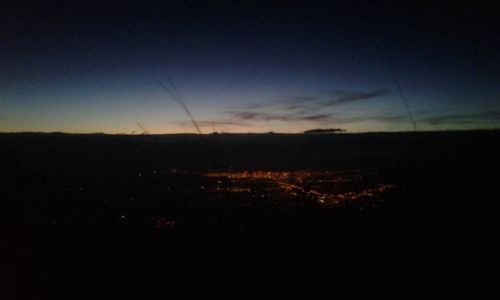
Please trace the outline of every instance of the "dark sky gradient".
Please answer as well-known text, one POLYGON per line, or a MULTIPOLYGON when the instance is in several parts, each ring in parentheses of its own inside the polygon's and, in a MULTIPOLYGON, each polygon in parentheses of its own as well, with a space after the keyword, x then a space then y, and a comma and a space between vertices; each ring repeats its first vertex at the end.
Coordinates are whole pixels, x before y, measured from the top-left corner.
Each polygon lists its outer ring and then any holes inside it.
POLYGON ((139 122, 152 133, 194 132, 194 128, 180 106, 157 84, 172 79, 203 131, 250 132, 296 132, 319 127, 341 127, 351 132, 412 130, 412 125, 395 81, 399 81, 420 130, 499 128, 500 123, 500 36, 497 18, 499 11, 489 6, 463 4, 437 5, 431 2, 415 5, 353 1, 324 4, 308 2, 254 2, 250 4, 193 2, 154 4, 144 2, 132 5, 125 2, 92 3, 32 2, 15 1, 1 3, 0 86, 0 131, 46 131, 122 133, 141 132, 135 122, 139 122))

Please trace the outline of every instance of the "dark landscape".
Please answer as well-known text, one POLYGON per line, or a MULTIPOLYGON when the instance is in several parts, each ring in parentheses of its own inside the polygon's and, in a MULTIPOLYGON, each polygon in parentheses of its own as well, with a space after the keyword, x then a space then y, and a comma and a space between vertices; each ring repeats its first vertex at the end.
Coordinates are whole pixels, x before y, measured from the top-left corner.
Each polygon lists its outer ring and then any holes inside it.
POLYGON ((135 135, 11 133, 0 134, 0 171, 1 204, 5 222, 3 236, 2 299, 131 299, 164 299, 170 296, 273 298, 277 297, 362 296, 398 297, 417 296, 428 299, 442 299, 457 293, 469 299, 495 299, 498 295, 498 236, 500 227, 498 215, 500 131, 450 131, 446 132, 335 134, 287 134, 135 135))

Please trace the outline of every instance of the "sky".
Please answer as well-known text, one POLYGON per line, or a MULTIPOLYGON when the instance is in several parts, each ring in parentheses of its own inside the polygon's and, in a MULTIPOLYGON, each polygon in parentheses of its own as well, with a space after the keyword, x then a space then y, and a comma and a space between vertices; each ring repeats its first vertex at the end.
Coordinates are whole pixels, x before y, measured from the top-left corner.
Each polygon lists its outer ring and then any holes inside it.
POLYGON ((276 132, 293 133, 316 128, 341 128, 351 132, 431 130, 486 129, 500 128, 500 42, 498 10, 481 4, 423 2, 419 4, 360 1, 317 3, 310 1, 256 1, 248 2, 166 1, 162 4, 143 1, 127 2, 3 1, 0 7, 0 132, 34 131, 38 132, 111 133, 142 134, 141 126, 149 133, 188 133, 197 131, 179 101, 185 105, 202 132, 276 132))

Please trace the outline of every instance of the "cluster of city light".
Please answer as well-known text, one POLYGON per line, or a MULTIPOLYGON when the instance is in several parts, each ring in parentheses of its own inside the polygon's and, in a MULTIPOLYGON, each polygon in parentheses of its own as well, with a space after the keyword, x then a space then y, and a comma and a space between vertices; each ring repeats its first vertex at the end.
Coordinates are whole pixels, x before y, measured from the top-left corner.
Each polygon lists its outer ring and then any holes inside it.
POLYGON ((238 193, 241 197, 243 192, 249 194, 251 198, 284 198, 293 198, 299 201, 312 201, 318 204, 328 206, 342 206, 359 200, 380 198, 381 195, 395 188, 395 185, 382 183, 373 184, 370 186, 362 186, 359 182, 370 172, 358 170, 350 170, 342 172, 318 171, 288 171, 284 172, 268 171, 218 172, 208 173, 204 174, 206 177, 216 179, 216 187, 213 191, 229 193, 238 193), (339 186, 343 187, 341 190, 339 186))

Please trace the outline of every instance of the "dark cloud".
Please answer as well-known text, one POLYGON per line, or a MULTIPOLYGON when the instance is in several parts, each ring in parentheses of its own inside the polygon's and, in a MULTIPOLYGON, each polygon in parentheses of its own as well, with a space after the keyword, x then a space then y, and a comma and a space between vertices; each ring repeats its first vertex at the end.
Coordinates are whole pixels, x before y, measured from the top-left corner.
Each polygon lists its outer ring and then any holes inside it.
POLYGON ((364 101, 389 94, 389 90, 385 89, 362 91, 332 90, 312 95, 293 95, 279 98, 269 102, 263 102, 250 104, 237 109, 225 111, 227 118, 211 121, 210 120, 198 122, 201 126, 222 125, 231 125, 246 126, 250 123, 275 121, 284 122, 293 122, 302 121, 320 124, 332 123, 333 124, 344 124, 368 121, 393 122, 400 122, 408 118, 405 116, 395 115, 365 117, 355 116, 343 116, 333 112, 331 108, 336 106, 358 101, 364 101))
POLYGON ((238 107, 245 110, 250 110, 264 108, 274 105, 273 103, 266 103, 262 102, 260 103, 253 103, 240 106, 238 107))
POLYGON ((362 91, 333 90, 310 95, 291 95, 278 98, 273 101, 256 103, 243 106, 241 109, 229 111, 225 112, 234 116, 238 119, 245 120, 264 120, 268 121, 275 120, 279 120, 283 121, 290 120, 322 120, 329 117, 332 113, 324 113, 324 110, 335 106, 347 104, 352 102, 363 101, 383 96, 391 92, 387 89, 378 89, 380 90, 362 91), (276 111, 270 114, 269 110, 276 111), (318 113, 321 109, 322 113, 318 113))
POLYGON ((328 119, 332 116, 332 114, 328 114, 324 113, 326 114, 315 114, 303 116, 303 120, 312 121, 322 121, 328 119))
POLYGON ((239 111, 241 112, 235 111, 237 112, 228 112, 231 114, 237 118, 235 119, 247 121, 248 120, 256 120, 260 118, 258 117, 262 117, 263 113, 255 112, 251 112, 239 111))
POLYGON ((328 91, 325 93, 329 96, 323 98, 320 102, 324 106, 335 106, 348 103, 371 99, 387 95, 391 92, 387 89, 378 89, 380 90, 366 91, 346 91, 340 90, 328 91))
POLYGON ((407 115, 373 115, 371 116, 363 116, 365 117, 357 116, 336 116, 331 118, 331 122, 335 124, 346 124, 364 122, 371 121, 387 123, 397 123, 409 121, 407 115))
POLYGON ((309 95, 291 95, 280 97, 271 101, 249 104, 242 107, 241 110, 257 110, 266 108, 278 110, 298 111, 304 114, 334 106, 342 105, 354 102, 369 100, 390 94, 390 90, 386 89, 379 89, 367 91, 331 90, 309 95))
MULTIPOLYGON (((260 122, 276 121, 285 122, 292 122, 303 121, 326 125, 334 125, 349 124, 372 121, 386 123, 395 123, 408 122, 408 116, 404 114, 398 115, 384 115, 362 116, 356 115, 346 116, 337 114, 329 113, 303 114, 289 113, 288 114, 282 113, 249 112, 243 111, 227 111, 228 118, 216 120, 202 120, 197 122, 200 127, 225 126, 239 126, 243 127, 250 126, 251 123, 260 122)), ((182 122, 177 122, 176 124, 187 127, 192 126, 192 123, 186 121, 182 122)))
POLYGON ((321 95, 317 94, 319 95, 291 95, 279 98, 276 102, 279 104, 287 106, 292 106, 294 105, 313 102, 319 100, 321 95))
POLYGON ((472 124, 484 121, 500 121, 500 111, 484 111, 486 112, 474 113, 450 114, 446 115, 425 117, 416 121, 426 123, 430 125, 456 124, 472 124))
MULTIPOLYGON (((264 122, 275 121, 287 122, 300 121, 307 121, 319 123, 326 122, 331 118, 332 114, 325 113, 301 115, 295 114, 280 114, 257 112, 234 111, 225 112, 230 116, 226 119, 220 120, 205 120, 197 121, 197 123, 200 127, 223 126, 240 126, 242 127, 249 126, 249 122, 259 122, 266 121, 264 122)), ((178 125, 188 127, 192 126, 192 123, 188 121, 174 122, 178 125)))
POLYGON ((225 112, 230 115, 231 119, 234 119, 240 121, 323 121, 329 119, 332 113, 309 114, 295 113, 272 113, 264 112, 232 111, 225 112))
MULTIPOLYGON (((197 121, 197 123, 200 127, 215 126, 244 126, 248 125, 248 124, 242 121, 234 120, 212 120, 214 121, 208 120, 200 120, 202 121, 197 121)), ((192 126, 192 122, 188 121, 183 121, 179 122, 174 122, 174 125, 175 124, 188 127, 192 126)))

